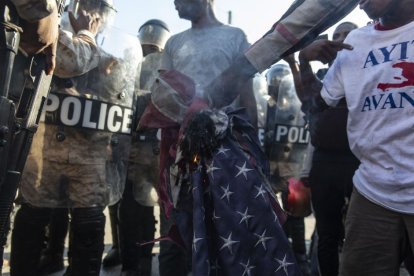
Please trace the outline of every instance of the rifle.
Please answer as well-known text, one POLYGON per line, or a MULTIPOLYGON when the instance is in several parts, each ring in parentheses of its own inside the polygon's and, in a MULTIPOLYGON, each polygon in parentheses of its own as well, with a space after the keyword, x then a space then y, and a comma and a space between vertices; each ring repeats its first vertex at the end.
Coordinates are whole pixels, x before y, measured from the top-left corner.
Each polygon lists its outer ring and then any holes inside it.
MULTIPOLYGON (((1 246, 0 253, 2 257, 4 243, 7 239, 9 219, 18 186, 32 142, 33 137, 37 129, 43 105, 49 93, 52 76, 45 75, 46 61, 45 56, 41 54, 29 57, 18 51, 21 30, 19 26, 19 17, 13 5, 9 3, 2 3, 0 9, 1 14, 0 55, 2 62, 0 74, 0 238, 1 246)), ((63 10, 64 0, 57 0, 59 15, 63 10)), ((0 272, 1 274, 2 261, 1 257, 0 264, 0 272)))

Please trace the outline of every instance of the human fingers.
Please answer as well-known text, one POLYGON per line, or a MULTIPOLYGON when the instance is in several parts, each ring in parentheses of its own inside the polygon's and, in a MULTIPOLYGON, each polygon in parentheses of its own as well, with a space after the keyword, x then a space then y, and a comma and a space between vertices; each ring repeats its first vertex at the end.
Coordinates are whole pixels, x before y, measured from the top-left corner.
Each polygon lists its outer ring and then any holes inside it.
POLYGON ((50 45, 43 51, 46 56, 46 64, 47 66, 46 71, 47 75, 52 75, 56 65, 56 56, 57 44, 57 40, 52 44, 50 45))
POLYGON ((349 44, 337 41, 329 41, 329 45, 338 51, 345 49, 348 50, 353 50, 353 46, 349 44))
POLYGON ((75 16, 72 11, 69 11, 68 14, 70 23, 74 31, 77 32, 78 28, 79 29, 77 20, 75 16))

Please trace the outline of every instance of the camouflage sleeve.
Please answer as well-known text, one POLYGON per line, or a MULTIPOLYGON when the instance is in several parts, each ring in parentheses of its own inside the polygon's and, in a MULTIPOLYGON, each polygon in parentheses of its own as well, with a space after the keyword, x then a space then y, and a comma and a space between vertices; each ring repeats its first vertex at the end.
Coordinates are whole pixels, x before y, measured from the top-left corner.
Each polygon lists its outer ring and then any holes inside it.
POLYGON ((24 19, 30 22, 37 21, 51 14, 54 9, 56 9, 56 0, 10 0, 15 6, 20 16, 24 19))
POLYGON ((246 51, 245 56, 254 67, 260 72, 262 72, 281 59, 284 55, 292 53, 298 50, 308 44, 322 32, 327 29, 353 10, 358 3, 358 0, 297 0, 267 34, 246 51))
POLYGON ((97 67, 100 60, 100 55, 93 36, 89 31, 82 30, 75 35, 67 31, 60 30, 59 35, 56 59, 56 67, 54 74, 63 78, 67 78, 81 75, 97 67))

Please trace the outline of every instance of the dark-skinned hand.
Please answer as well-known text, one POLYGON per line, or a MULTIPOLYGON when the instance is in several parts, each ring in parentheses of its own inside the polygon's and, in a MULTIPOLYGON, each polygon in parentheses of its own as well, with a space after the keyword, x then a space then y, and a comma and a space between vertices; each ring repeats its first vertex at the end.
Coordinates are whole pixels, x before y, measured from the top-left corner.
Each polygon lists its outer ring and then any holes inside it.
POLYGON ((301 61, 305 60, 306 61, 319 61, 325 64, 330 63, 335 59, 338 52, 345 49, 348 50, 352 50, 353 48, 351 45, 336 41, 326 40, 316 40, 300 52, 299 57, 301 61))

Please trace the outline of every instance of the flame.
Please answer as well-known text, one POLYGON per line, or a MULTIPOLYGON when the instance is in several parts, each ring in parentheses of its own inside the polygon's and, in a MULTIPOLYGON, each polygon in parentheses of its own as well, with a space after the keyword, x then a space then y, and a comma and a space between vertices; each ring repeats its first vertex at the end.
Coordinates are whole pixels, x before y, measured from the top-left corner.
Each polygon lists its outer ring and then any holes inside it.
POLYGON ((197 155, 195 155, 193 159, 193 163, 198 163, 199 159, 199 156, 197 155))

